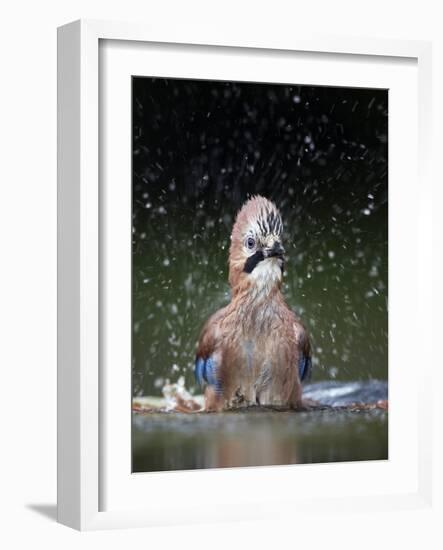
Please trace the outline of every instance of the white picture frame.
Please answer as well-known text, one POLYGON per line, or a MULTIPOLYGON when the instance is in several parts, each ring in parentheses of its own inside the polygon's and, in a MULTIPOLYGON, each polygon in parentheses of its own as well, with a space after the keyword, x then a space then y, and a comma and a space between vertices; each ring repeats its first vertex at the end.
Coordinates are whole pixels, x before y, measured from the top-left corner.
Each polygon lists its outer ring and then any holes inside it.
MULTIPOLYGON (((428 159, 431 112, 430 86, 431 72, 431 46, 427 42, 317 36, 300 33, 293 37, 272 38, 232 35, 226 32, 207 37, 203 28, 199 35, 188 36, 185 29, 168 34, 142 25, 99 21, 78 21, 60 28, 58 34, 58 282, 58 521, 80 530, 238 519, 258 519, 272 515, 267 504, 282 501, 294 514, 294 506, 305 513, 332 506, 343 511, 353 509, 357 505, 366 510, 430 507, 432 498, 431 437, 431 413, 425 393, 425 385, 430 385, 432 373, 431 349, 423 350, 421 379, 417 382, 404 384, 403 391, 416 399, 416 406, 409 409, 414 416, 412 423, 417 429, 414 439, 417 451, 391 488, 381 495, 379 488, 354 493, 355 482, 363 473, 348 464, 329 466, 315 472, 319 485, 327 483, 333 466, 336 479, 349 478, 347 487, 342 484, 330 485, 327 492, 312 489, 311 495, 285 496, 272 488, 280 483, 284 485, 294 470, 287 467, 235 469, 228 472, 208 471, 189 473, 152 474, 148 477, 133 476, 131 486, 142 484, 160 498, 151 505, 129 500, 129 493, 109 509, 103 508, 100 484, 113 482, 114 469, 110 481, 107 477, 103 453, 110 451, 104 439, 107 409, 103 405, 102 369, 100 353, 101 303, 106 293, 99 284, 103 275, 101 237, 100 213, 103 208, 99 174, 100 159, 99 92, 101 41, 124 41, 128 44, 174 44, 176 48, 192 44, 210 58, 213 47, 229 49, 230 55, 266 52, 285 58, 291 52, 324 55, 345 59, 389 59, 394 68, 397 61, 412 60, 417 70, 418 93, 415 97, 418 120, 410 132, 418 137, 417 159, 411 159, 412 166, 418 166, 418 174, 403 174, 418 192, 410 201, 418 203, 417 217, 411 230, 411 252, 420 266, 428 265, 431 254, 431 230, 428 217, 432 192, 428 159), (198 487, 211 483, 223 489, 231 483, 253 485, 257 475, 264 481, 260 495, 251 491, 249 499, 232 504, 222 497, 219 501, 216 514, 198 495, 198 487), (171 505, 161 499, 160 488, 167 480, 164 475, 187 491, 195 491, 195 501, 171 505)), ((414 312, 431 317, 430 274, 419 266, 410 280, 418 285, 413 300, 414 312)), ((386 475, 395 478, 395 460, 390 471, 375 464, 370 475, 386 475)), ((394 409, 390 423, 390 436, 400 420, 394 409)), ((118 401, 130 400, 122 388, 118 401)), ((416 333, 421 327, 410 324, 416 333)), ((312 475, 305 469, 304 478, 312 475)), ((394 226, 394 239, 399 238, 394 226)))

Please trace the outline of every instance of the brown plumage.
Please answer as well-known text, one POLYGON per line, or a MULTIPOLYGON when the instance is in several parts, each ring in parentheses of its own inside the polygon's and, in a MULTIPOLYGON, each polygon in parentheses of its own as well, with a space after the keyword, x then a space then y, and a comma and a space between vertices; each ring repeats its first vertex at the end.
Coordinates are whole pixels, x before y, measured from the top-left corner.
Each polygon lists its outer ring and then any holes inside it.
POLYGON ((280 213, 272 202, 261 196, 255 196, 245 203, 238 214, 232 231, 229 255, 229 280, 232 298, 229 304, 212 315, 204 325, 198 342, 196 364, 196 378, 205 385, 205 410, 220 410, 226 408, 255 405, 278 406, 296 408, 301 406, 302 389, 301 380, 307 375, 311 365, 309 339, 301 322, 286 304, 281 289, 284 260, 281 239, 283 227, 280 213))

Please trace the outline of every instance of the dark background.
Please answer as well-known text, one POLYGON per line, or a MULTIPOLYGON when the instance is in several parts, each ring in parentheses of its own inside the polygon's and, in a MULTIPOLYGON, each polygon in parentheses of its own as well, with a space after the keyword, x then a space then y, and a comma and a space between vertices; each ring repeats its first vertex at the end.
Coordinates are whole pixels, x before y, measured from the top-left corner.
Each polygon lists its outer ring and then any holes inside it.
POLYGON ((284 291, 288 303, 301 315, 314 340, 314 381, 327 379, 348 380, 378 378, 387 379, 387 308, 388 198, 387 171, 388 91, 383 90, 163 79, 135 77, 133 85, 133 394, 159 395, 166 378, 175 381, 183 374, 188 388, 194 390, 193 368, 195 345, 202 324, 209 315, 228 301, 227 266, 229 238, 236 212, 250 195, 259 193, 273 200, 281 211, 285 227, 284 244, 288 254, 284 291))

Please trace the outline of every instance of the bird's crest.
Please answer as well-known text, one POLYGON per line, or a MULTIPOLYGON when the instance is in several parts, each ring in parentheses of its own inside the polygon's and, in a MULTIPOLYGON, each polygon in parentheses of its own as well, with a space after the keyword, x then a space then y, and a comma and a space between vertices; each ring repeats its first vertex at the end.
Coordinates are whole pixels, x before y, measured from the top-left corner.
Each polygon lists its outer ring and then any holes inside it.
POLYGON ((283 225, 281 215, 275 204, 261 195, 257 195, 250 198, 242 207, 238 213, 236 219, 233 229, 231 240, 242 239, 246 234, 249 229, 257 228, 257 233, 263 236, 274 234, 277 236, 281 236, 283 229, 283 225))

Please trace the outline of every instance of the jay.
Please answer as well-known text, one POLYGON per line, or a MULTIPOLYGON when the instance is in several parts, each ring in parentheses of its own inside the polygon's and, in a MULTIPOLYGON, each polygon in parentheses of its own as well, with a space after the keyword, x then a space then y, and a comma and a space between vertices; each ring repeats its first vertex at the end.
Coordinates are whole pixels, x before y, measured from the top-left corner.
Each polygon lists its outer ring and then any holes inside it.
POLYGON ((298 409, 302 406, 302 382, 309 376, 312 364, 309 337, 301 321, 286 303, 281 290, 285 258, 282 243, 283 224, 281 215, 275 204, 262 196, 254 196, 246 202, 238 213, 232 230, 229 254, 229 282, 231 289, 231 302, 213 314, 204 325, 198 341, 194 373, 198 383, 205 387, 205 411, 215 411, 252 406, 266 406, 298 409))

